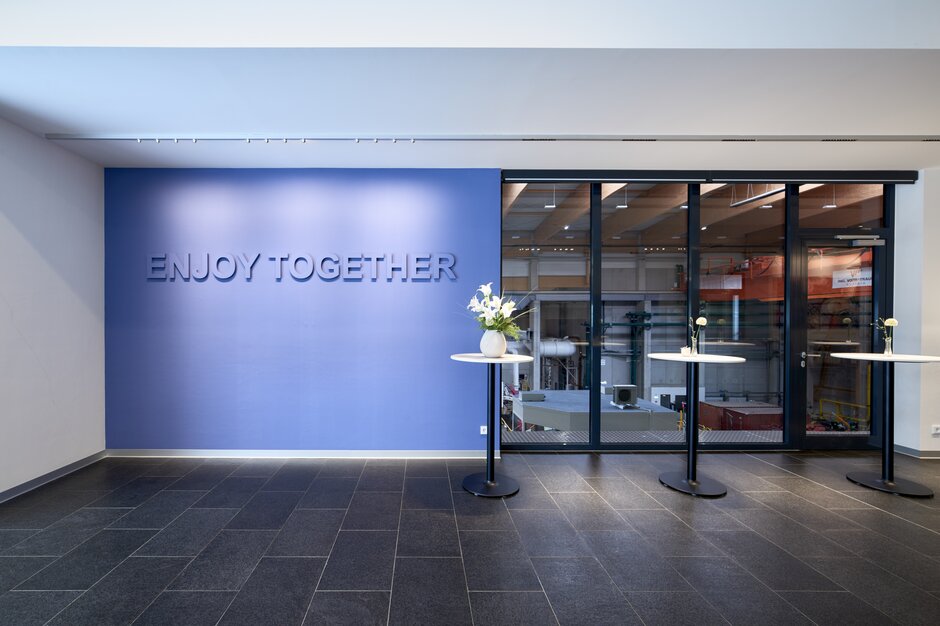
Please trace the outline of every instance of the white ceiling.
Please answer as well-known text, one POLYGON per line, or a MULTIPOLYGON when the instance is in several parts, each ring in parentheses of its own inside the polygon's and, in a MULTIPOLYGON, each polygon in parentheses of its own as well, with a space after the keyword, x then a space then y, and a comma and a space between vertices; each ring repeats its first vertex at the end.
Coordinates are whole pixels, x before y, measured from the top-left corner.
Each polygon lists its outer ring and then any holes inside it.
POLYGON ((0 0, 0 45, 31 46, 291 48, 338 47, 361 48, 561 48, 584 49, 917 49, 936 48, 940 35, 940 4, 933 0, 693 0, 480 0, 469 2, 430 0, 347 0, 343 1, 311 0, 102 0, 0 0))
MULTIPOLYGON (((230 28, 205 29, 204 12, 219 2, 190 3, 187 13, 134 9, 110 0, 70 3, 42 15, 48 0, 20 3, 0 1, 0 116, 41 135, 75 135, 97 139, 58 141, 68 149, 106 166, 279 167, 466 167, 662 169, 917 169, 940 166, 940 143, 920 140, 940 137, 940 4, 915 0, 887 13, 879 0, 794 1, 758 15, 741 0, 713 3, 707 17, 698 2, 672 0, 637 10, 636 2, 586 0, 562 30, 568 8, 553 14, 553 30, 530 0, 519 3, 531 10, 527 29, 518 8, 451 14, 447 21, 428 2, 405 1, 420 29, 408 20, 389 21, 386 4, 356 3, 328 10, 313 2, 302 20, 283 20, 269 29, 271 15, 284 17, 286 0, 271 0, 269 14, 252 14, 248 2, 227 2, 217 18, 230 28), (666 36, 661 48, 637 48, 652 32, 666 36), (619 49, 585 47, 585 31, 619 49), (441 31, 469 47, 438 47, 441 31), (764 33, 774 49, 754 49, 753 33, 764 33), (349 19, 350 6, 373 8, 358 21, 349 19), (710 49, 669 49, 689 40, 710 49), (870 49, 806 49, 827 44, 870 49), (166 47, 60 47, 95 43, 99 46, 162 46, 166 47), (523 47, 548 40, 556 42, 551 48, 523 47), (623 142, 624 138, 658 138, 657 142, 623 142), (729 138, 758 138, 757 142, 721 142, 729 138), (515 46, 509 46, 508 25, 514 25, 515 46), (826 138, 855 138, 855 142, 821 142, 826 138), (673 19, 663 21, 663 7, 673 9, 673 19), (675 31, 690 34, 684 41, 671 38, 675 31), (309 30, 291 30, 298 23, 308 24, 309 30), (334 35, 320 37, 329 24, 334 35), (229 42, 239 48, 211 47, 229 42), (691 35, 708 31, 711 39, 691 35)), ((162 3, 183 12, 178 0, 162 3)))

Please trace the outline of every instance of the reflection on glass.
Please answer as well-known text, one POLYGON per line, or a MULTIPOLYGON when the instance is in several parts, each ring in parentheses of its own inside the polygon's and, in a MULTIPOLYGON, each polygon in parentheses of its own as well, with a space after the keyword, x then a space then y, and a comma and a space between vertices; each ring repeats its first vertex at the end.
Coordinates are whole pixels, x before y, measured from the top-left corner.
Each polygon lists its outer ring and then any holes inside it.
POLYGON ((703 184, 701 202, 700 313, 709 320, 700 340, 700 352, 744 357, 746 362, 739 365, 711 365, 703 369, 704 392, 700 391, 700 421, 703 441, 730 443, 779 443, 783 441, 784 407, 783 389, 785 189, 781 184, 703 184))
POLYGON ((681 443, 684 439, 681 422, 686 406, 685 368, 682 364, 648 359, 650 352, 678 352, 686 342, 687 314, 686 289, 688 186, 678 184, 605 183, 602 187, 602 284, 603 311, 601 377, 601 442, 606 443, 681 443))
POLYGON ((506 443, 589 443, 589 391, 590 379, 588 351, 590 264, 590 184, 560 184, 507 183, 503 186, 502 279, 503 292, 515 299, 525 314, 519 320, 523 333, 519 340, 509 344, 509 351, 534 356, 534 363, 502 368, 502 441, 506 443))
POLYGON ((832 352, 871 352, 871 325, 873 321, 872 278, 872 248, 816 247, 808 249, 807 270, 807 335, 806 360, 807 396, 806 400, 807 434, 833 434, 868 435, 870 431, 871 407, 871 365, 867 362, 833 358, 832 352))
POLYGON ((802 184, 799 191, 799 216, 801 228, 868 229, 882 227, 884 214, 883 186, 879 184, 802 184))

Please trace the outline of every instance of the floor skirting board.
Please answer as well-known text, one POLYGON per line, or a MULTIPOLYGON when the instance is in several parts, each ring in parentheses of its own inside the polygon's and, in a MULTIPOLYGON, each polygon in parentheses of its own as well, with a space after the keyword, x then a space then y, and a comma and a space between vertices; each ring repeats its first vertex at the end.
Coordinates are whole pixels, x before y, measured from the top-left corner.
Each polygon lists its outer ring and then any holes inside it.
POLYGON ((206 449, 107 449, 107 456, 118 457, 201 457, 224 458, 313 458, 336 459, 351 458, 376 459, 483 459, 486 455, 485 450, 228 450, 206 449))
POLYGON ((940 451, 933 451, 927 450, 927 451, 910 448, 905 446, 895 445, 895 452, 920 459, 940 459, 940 451))
POLYGON ((0 503, 4 502, 64 476, 91 464, 109 455, 107 451, 101 451, 35 478, 10 489, 0 492, 0 503))

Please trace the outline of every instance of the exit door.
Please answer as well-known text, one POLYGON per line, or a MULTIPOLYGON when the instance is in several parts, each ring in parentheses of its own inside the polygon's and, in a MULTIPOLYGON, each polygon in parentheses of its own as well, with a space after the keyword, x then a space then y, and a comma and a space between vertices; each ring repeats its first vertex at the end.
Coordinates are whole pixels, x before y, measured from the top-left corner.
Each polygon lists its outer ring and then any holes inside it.
POLYGON ((883 249, 880 241, 831 239, 802 239, 796 328, 793 337, 795 372, 791 403, 791 439, 802 448, 866 448, 876 443, 880 408, 882 367, 869 362, 837 358, 834 354, 872 352, 876 350, 875 324, 879 315, 879 278, 883 273, 883 249))

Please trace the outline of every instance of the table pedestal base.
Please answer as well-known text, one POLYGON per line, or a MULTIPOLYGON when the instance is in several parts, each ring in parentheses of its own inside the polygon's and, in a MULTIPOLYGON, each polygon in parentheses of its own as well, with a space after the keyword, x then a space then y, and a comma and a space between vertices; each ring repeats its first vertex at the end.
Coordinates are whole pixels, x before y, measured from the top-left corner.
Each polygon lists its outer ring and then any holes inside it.
POLYGON ((912 481, 904 479, 896 479, 892 482, 883 480, 882 475, 876 472, 864 471, 847 473, 846 478, 852 482, 872 489, 888 493, 912 497, 927 498, 933 497, 933 491, 927 487, 912 481))
POLYGON ((662 473, 659 477, 659 481, 664 485, 677 491, 691 495, 708 498, 716 498, 726 495, 727 489, 724 485, 717 481, 706 477, 700 477, 695 481, 688 481, 686 473, 678 471, 662 473))
POLYGON ((488 475, 484 472, 467 476, 462 483, 463 488, 474 495, 485 497, 500 497, 512 495, 518 492, 520 488, 518 482, 508 476, 496 474, 494 482, 488 482, 486 479, 488 475))

